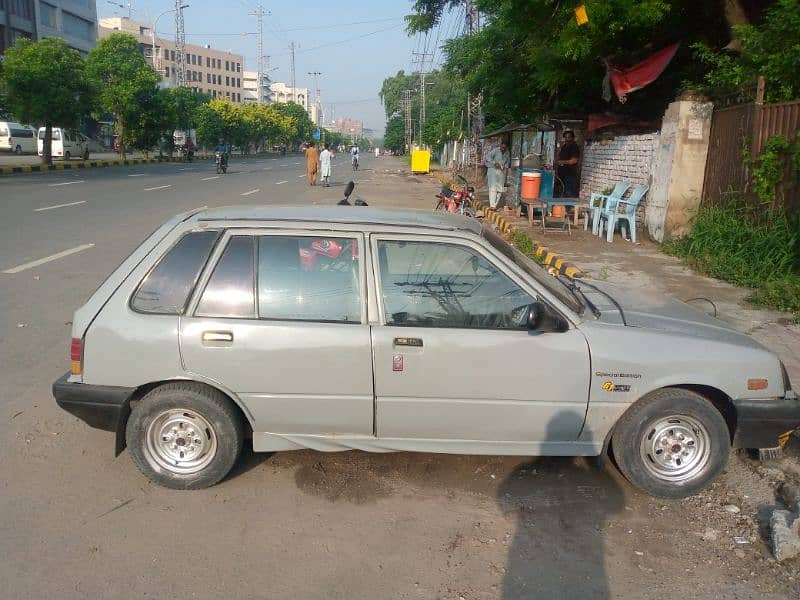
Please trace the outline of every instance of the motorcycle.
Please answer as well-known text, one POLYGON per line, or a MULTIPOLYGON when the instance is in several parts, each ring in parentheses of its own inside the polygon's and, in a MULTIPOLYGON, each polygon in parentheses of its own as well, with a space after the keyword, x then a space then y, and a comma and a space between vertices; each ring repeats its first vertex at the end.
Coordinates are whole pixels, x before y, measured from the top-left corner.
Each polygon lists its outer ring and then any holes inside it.
POLYGON ((227 157, 221 152, 215 152, 215 157, 216 173, 218 174, 222 173, 226 173, 227 169, 227 157))
POLYGON ((455 190, 446 185, 442 187, 440 193, 436 195, 437 203, 434 210, 459 214, 470 217, 476 217, 476 212, 472 203, 475 197, 475 191, 474 187, 469 185, 467 180, 458 174, 458 178, 462 183, 463 189, 455 190))

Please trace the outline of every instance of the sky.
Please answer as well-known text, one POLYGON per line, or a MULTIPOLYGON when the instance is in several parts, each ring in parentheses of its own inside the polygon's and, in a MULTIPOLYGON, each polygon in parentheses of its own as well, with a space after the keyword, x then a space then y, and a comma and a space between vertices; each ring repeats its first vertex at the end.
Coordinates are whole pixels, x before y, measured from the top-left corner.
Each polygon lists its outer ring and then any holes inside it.
MULTIPOLYGON (((299 87, 308 87, 312 99, 314 83, 308 72, 320 71, 319 86, 326 119, 345 117, 363 120, 366 127, 382 135, 386 118, 378 94, 384 79, 402 69, 407 73, 419 70, 413 61, 413 52, 426 52, 426 70, 441 63, 442 52, 438 48, 451 31, 456 32, 461 19, 453 13, 440 28, 428 35, 407 36, 403 16, 412 13, 412 2, 408 0, 339 0, 335 2, 316 0, 263 0, 261 4, 267 12, 263 22, 264 53, 269 56, 270 79, 290 83, 290 42, 295 42, 296 82, 299 87)), ((257 70, 258 40, 257 18, 252 14, 259 4, 258 0, 185 0, 184 19, 187 42, 244 54, 246 70, 257 70)), ((151 22, 158 15, 174 6, 169 0, 129 0, 97 0, 98 17, 127 16, 131 5, 133 20, 151 22)), ((174 16, 170 13, 158 19, 158 36, 174 38, 174 16)))

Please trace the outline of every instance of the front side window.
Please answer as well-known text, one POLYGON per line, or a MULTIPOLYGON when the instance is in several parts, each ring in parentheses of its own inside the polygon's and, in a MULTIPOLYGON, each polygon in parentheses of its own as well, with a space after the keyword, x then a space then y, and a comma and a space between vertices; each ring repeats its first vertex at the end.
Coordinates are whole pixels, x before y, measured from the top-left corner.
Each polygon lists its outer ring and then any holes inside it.
POLYGON ((525 329, 527 325, 527 308, 534 300, 498 268, 472 249, 454 244, 433 242, 378 241, 378 254, 386 325, 399 326, 436 327, 480 329, 525 329))
POLYGON ((263 319, 350 323, 361 323, 362 299, 359 270, 360 256, 357 239, 351 238, 288 236, 261 236, 258 242, 258 316, 263 319))
POLYGON ((131 307, 138 312, 175 315, 182 314, 185 309, 189 295, 194 287, 200 272, 206 262, 219 235, 217 231, 188 232, 164 255, 153 269, 145 276, 131 300, 131 307))
POLYGON ((256 318, 254 285, 255 279, 255 238, 251 236, 232 236, 222 255, 217 263, 199 302, 195 315, 209 317, 256 318))

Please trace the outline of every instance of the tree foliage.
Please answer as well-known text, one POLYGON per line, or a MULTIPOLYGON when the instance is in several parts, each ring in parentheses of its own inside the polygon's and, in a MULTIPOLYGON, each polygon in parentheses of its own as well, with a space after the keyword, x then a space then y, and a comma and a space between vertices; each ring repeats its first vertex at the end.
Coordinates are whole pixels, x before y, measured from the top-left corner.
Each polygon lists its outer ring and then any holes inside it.
POLYGON ((405 126, 403 117, 399 115, 394 115, 387 121, 383 142, 384 147, 396 153, 401 153, 404 149, 405 140, 404 138, 405 126))
MULTIPOLYGON (((702 42, 717 47, 729 37, 722 2, 698 2, 694 0, 584 0, 590 23, 579 27, 574 16, 575 4, 536 0, 475 0, 485 25, 478 34, 450 39, 445 45, 447 70, 473 93, 482 92, 488 128, 513 121, 531 122, 544 113, 572 113, 584 115, 590 112, 614 111, 649 118, 660 116, 684 81, 695 82, 702 79, 703 71, 692 54, 691 43, 702 42), (632 95, 626 104, 607 103, 601 98, 606 61, 613 65, 628 66, 676 40, 683 43, 667 70, 652 84, 632 95)), ((417 0, 414 5, 415 14, 408 18, 408 32, 428 31, 439 23, 445 11, 460 4, 457 0, 417 0)))
POLYGON ((89 105, 91 94, 84 76, 84 62, 79 53, 59 38, 46 38, 38 43, 22 38, 6 50, 2 74, 3 85, 6 91, 9 111, 19 120, 26 123, 43 124, 46 128, 42 161, 51 163, 52 126, 76 127, 89 105))
POLYGON ((126 126, 123 139, 126 146, 142 151, 145 155, 163 139, 170 139, 177 120, 172 94, 167 90, 153 87, 141 90, 137 96, 135 106, 125 111, 125 118, 126 126))
POLYGON ((125 155, 125 131, 126 117, 136 118, 137 100, 144 94, 149 94, 157 85, 161 77, 145 60, 139 49, 137 40, 133 36, 123 33, 115 33, 99 41, 96 47, 89 52, 86 62, 86 74, 95 91, 99 108, 103 111, 113 114, 116 119, 118 132, 122 141, 120 147, 121 155, 125 155))
POLYGON ((724 97, 754 85, 759 75, 764 75, 767 81, 766 92, 766 101, 775 102, 800 98, 800 2, 796 0, 778 0, 766 13, 762 25, 745 24, 735 25, 734 30, 741 49, 737 52, 718 51, 706 44, 699 43, 694 46, 699 59, 708 69, 701 88, 713 97, 724 97))

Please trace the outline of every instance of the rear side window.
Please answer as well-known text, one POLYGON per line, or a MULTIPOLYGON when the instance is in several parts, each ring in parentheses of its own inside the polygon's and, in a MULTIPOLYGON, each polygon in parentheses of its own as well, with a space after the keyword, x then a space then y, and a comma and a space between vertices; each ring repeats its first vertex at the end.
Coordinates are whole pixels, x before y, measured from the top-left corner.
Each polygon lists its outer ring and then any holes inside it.
POLYGON ((167 252, 141 282, 131 301, 131 307, 138 312, 158 314, 178 315, 184 312, 189 297, 219 235, 218 231, 188 232, 167 252))
POLYGON ((255 301, 255 239, 251 236, 232 236, 222 255, 217 263, 199 302, 196 311, 197 316, 211 317, 256 318, 255 301))

